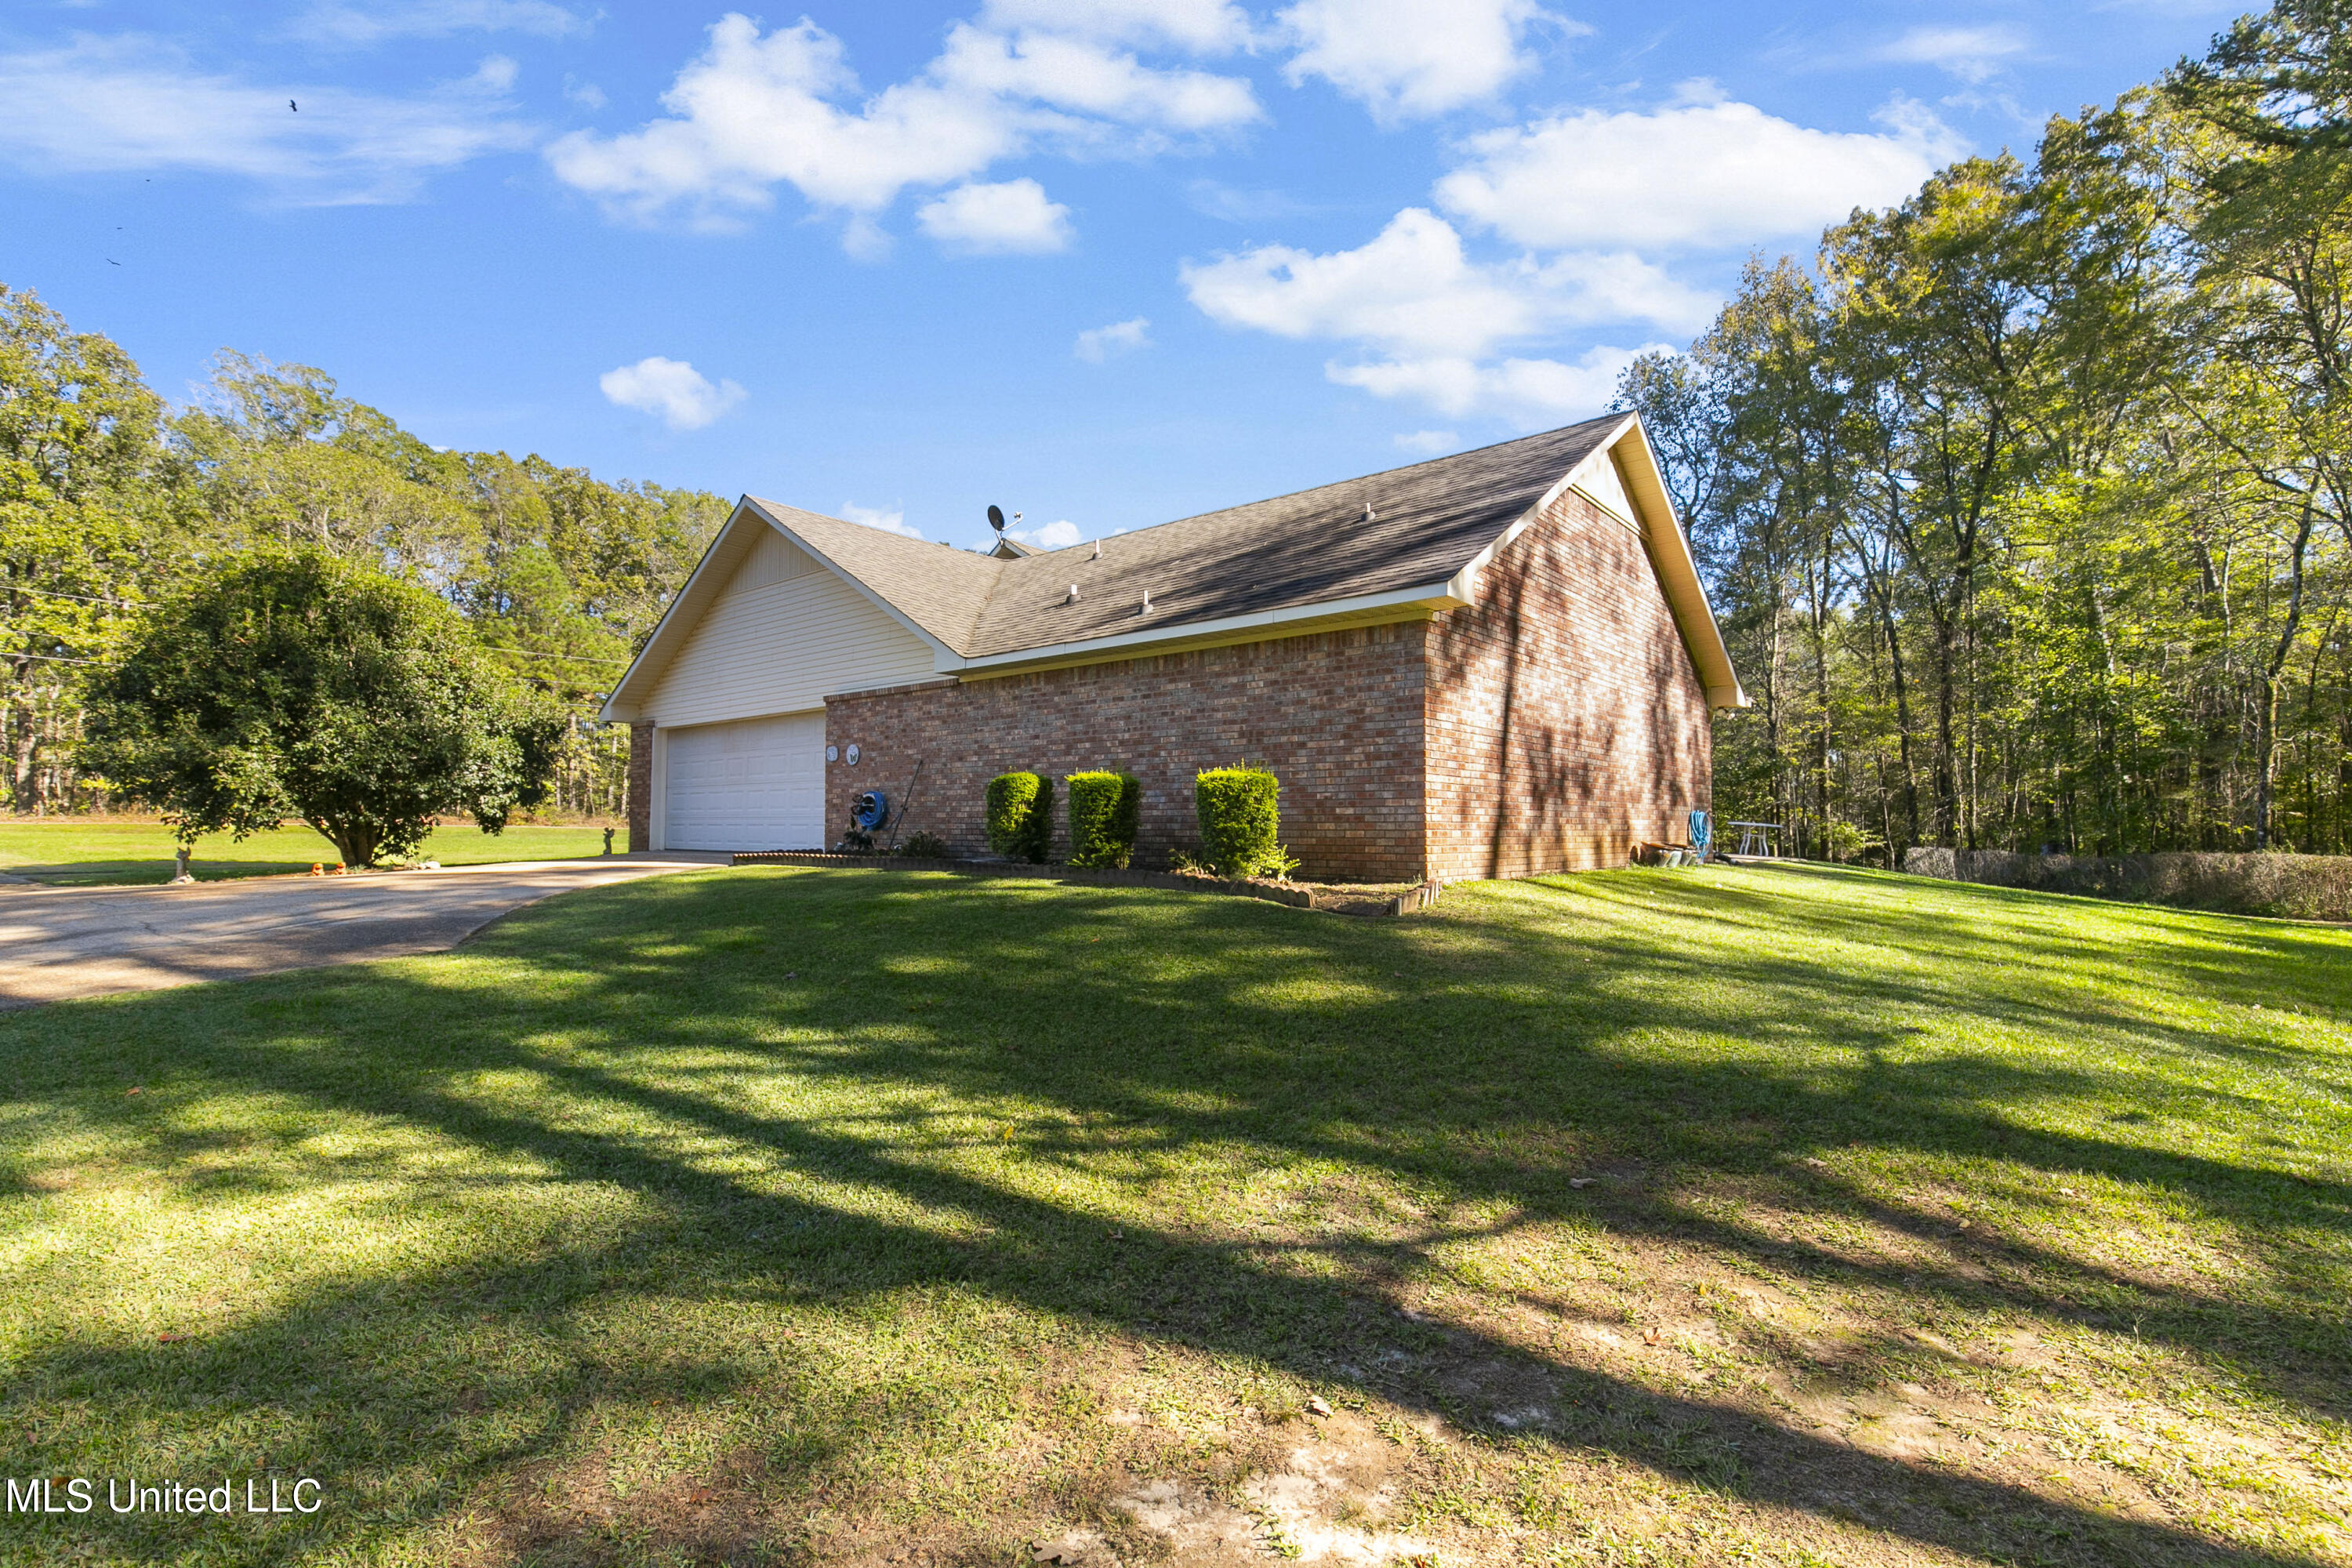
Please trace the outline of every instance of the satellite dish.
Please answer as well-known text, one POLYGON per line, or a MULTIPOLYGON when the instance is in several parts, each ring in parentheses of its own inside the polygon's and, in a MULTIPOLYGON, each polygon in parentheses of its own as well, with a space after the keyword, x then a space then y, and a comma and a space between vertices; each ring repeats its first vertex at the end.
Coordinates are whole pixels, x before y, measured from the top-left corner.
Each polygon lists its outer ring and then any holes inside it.
POLYGON ((1006 520, 1000 507, 992 503, 987 510, 987 515, 991 527, 1001 534, 1006 527, 1006 520))

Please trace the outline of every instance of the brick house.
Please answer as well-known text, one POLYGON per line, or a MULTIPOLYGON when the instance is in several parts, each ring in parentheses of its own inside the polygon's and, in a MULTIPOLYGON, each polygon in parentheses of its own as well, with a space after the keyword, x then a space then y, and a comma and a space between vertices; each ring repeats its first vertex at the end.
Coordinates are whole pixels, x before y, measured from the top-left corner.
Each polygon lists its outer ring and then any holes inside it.
POLYGON ((1682 839, 1688 813, 1711 800, 1710 710, 1747 703, 1637 417, 1617 416, 1046 552, 1004 542, 988 554, 923 542, 746 496, 607 701, 604 717, 631 724, 630 846, 641 849, 814 848, 838 837, 856 794, 874 787, 909 805, 901 832, 929 829, 965 852, 982 852, 982 791, 996 773, 1123 767, 1144 785, 1139 864, 1194 840, 1191 780, 1200 767, 1249 760, 1280 775, 1283 838, 1309 878, 1388 881, 1498 876, 1623 864, 1634 841, 1682 839))

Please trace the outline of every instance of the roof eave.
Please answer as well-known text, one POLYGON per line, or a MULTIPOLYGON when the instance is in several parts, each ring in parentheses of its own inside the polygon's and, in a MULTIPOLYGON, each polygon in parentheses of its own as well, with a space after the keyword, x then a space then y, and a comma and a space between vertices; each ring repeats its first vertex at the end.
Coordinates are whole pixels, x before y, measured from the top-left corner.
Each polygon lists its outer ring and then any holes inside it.
POLYGON ((662 664, 668 660, 667 636, 682 607, 694 598, 697 587, 751 502, 749 495, 740 498, 725 524, 715 533, 686 582, 673 596, 654 629, 598 710, 603 721, 634 721, 638 716, 637 705, 629 696, 631 685, 659 651, 662 664))
POLYGON ((713 539, 689 577, 672 600, 653 632, 599 710, 599 718, 606 721, 633 721, 642 717, 642 708, 630 690, 641 671, 655 672, 667 664, 674 651, 669 645, 684 630, 672 631, 683 607, 695 604, 694 618, 698 620, 708 606, 699 601, 697 591, 721 549, 747 513, 782 535, 932 650, 936 668, 950 668, 947 662, 961 658, 961 653, 919 625, 857 576, 770 512, 756 498, 745 494, 713 539))
POLYGON ((1465 605, 1470 601, 1454 595, 1451 581, 1200 621, 1186 622, 941 663, 940 668, 972 675, 1008 673, 1033 666, 1103 661, 1133 654, 1139 657, 1159 645, 1235 639, 1235 634, 1279 629, 1286 636, 1313 629, 1311 623, 1360 621, 1395 612, 1394 619, 1465 605))
POLYGON ((1615 433, 1601 450, 1604 456, 1623 444, 1628 460, 1621 460, 1621 472, 1639 509, 1664 525, 1654 527, 1645 519, 1643 532, 1671 603, 1690 612, 1677 616, 1711 708, 1746 709, 1751 702, 1740 681, 1657 461, 1638 416, 1629 416, 1631 430, 1615 433))

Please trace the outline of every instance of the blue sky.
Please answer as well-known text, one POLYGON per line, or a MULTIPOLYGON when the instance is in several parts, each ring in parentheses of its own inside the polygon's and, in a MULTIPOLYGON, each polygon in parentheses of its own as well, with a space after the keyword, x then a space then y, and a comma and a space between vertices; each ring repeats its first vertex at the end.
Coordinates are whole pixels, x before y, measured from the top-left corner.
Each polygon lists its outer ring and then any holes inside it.
POLYGON ((165 395, 184 399, 222 346, 318 365, 435 444, 535 452, 600 474, 755 494, 967 543, 995 500, 1050 543, 1147 524, 1544 428, 1598 412, 1626 354, 1700 331, 1751 250, 1801 250, 1851 205, 1891 203, 1954 155, 2030 146, 2044 116, 2107 100, 2204 45, 2236 9, 2181 3, 1546 5, 1528 0, 970 0, 959 5, 817 0, 807 12, 564 0, 290 0, 258 5, 12 0, 0 21, 0 277, 126 345, 165 395))

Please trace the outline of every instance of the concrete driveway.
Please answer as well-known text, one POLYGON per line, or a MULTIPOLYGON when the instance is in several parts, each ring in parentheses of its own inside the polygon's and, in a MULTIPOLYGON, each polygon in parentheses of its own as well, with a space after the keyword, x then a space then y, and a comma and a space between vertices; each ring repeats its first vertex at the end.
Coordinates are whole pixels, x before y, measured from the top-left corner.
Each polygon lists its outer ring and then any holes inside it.
POLYGON ((555 893, 727 863, 726 856, 673 855, 501 864, 339 878, 271 877, 163 888, 0 889, 0 1010, 54 1001, 446 950, 500 914, 555 893))

